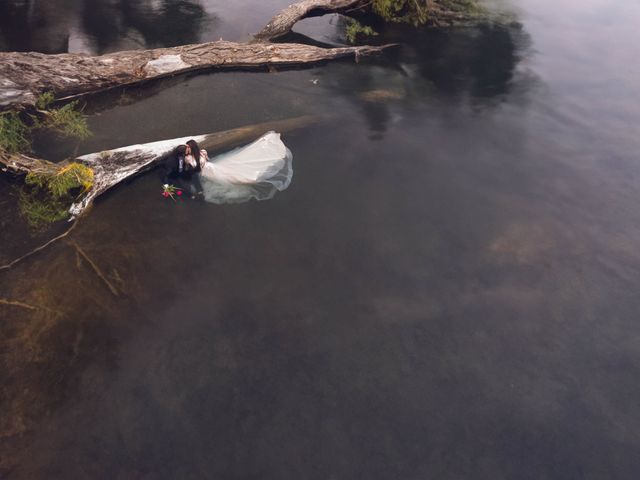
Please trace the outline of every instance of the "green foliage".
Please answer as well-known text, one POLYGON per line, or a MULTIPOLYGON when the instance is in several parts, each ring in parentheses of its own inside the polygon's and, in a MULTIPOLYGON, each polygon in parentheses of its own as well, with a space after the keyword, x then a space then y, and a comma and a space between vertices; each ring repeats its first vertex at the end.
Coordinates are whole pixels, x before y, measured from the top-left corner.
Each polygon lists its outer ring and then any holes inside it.
POLYGON ((55 100, 52 92, 45 92, 37 98, 36 105, 39 114, 21 117, 19 113, 10 111, 0 113, 0 149, 9 153, 28 152, 31 148, 31 136, 33 131, 39 129, 48 129, 56 131, 69 138, 85 139, 91 135, 86 119, 78 105, 77 101, 71 102, 59 108, 51 108, 51 103, 55 100), (22 119, 30 117, 30 121, 26 122, 22 119))
POLYGON ((48 91, 43 93, 37 98, 36 103, 36 107, 41 110, 46 110, 49 106, 55 99, 53 92, 48 91))
POLYGON ((81 195, 93 187, 94 175, 92 169, 79 163, 72 163, 63 167, 53 175, 31 172, 26 176, 24 189, 20 191, 19 200, 20 211, 31 227, 37 230, 41 229, 48 224, 68 218, 68 210, 76 195, 81 195))
POLYGON ((87 124, 86 118, 83 114, 81 110, 77 108, 79 102, 73 101, 59 108, 49 110, 49 114, 44 122, 40 123, 42 127, 52 129, 59 132, 67 137, 82 139, 88 138, 91 134, 87 124))
POLYGON ((373 0, 372 4, 372 8, 374 12, 387 21, 411 23, 416 26, 425 24, 428 19, 428 9, 427 0, 373 0))
POLYGON ((18 202, 21 214, 27 221, 31 228, 38 230, 42 229, 48 224, 68 218, 69 214, 68 210, 69 206, 69 202, 62 199, 56 200, 36 189, 37 190, 20 191, 18 202))
MULTIPOLYGON (((68 209, 76 196, 81 195, 93 187, 94 172, 88 167, 79 163, 72 163, 60 168, 56 173, 30 172, 25 179, 25 188, 19 192, 19 209, 32 228, 38 229, 49 223, 61 220, 68 217, 68 209)), ((38 115, 33 115, 29 124, 25 123, 22 118, 30 118, 26 116, 22 117, 16 112, 0 113, 0 150, 12 153, 29 151, 31 146, 31 134, 33 130, 46 128, 57 131, 65 136, 83 139, 90 135, 86 120, 76 101, 69 103, 59 108, 50 108, 55 96, 50 92, 46 92, 38 97, 36 104, 38 115)))
POLYGON ((92 169, 80 163, 72 163, 60 169, 55 175, 45 175, 34 172, 30 172, 26 177, 25 182, 28 185, 38 189, 45 190, 55 199, 59 199, 70 196, 74 190, 80 190, 80 194, 89 190, 93 185, 94 175, 92 169))
POLYGON ((361 23, 354 19, 348 19, 345 31, 345 34, 348 42, 354 45, 359 37, 366 37, 375 36, 379 34, 369 26, 365 26, 361 24, 361 23))
POLYGON ((481 10, 476 0, 438 0, 437 2, 433 0, 372 0, 372 10, 386 21, 407 23, 417 26, 423 25, 431 21, 437 21, 434 17, 452 15, 461 18, 470 18, 476 16, 481 10))
POLYGON ((13 112, 0 113, 0 149, 10 153, 15 153, 21 151, 28 151, 30 147, 29 128, 21 119, 17 113, 13 112))

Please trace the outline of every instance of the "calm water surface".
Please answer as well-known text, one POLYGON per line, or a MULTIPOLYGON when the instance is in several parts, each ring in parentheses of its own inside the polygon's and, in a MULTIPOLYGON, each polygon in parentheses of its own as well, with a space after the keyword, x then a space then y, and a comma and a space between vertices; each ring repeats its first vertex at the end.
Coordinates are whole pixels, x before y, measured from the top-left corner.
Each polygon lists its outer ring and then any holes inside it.
MULTIPOLYGON (((634 0, 513 1, 506 3, 518 22, 442 32, 389 28, 379 40, 401 42, 403 47, 380 58, 284 72, 210 74, 172 80, 95 99, 87 107, 94 136, 81 144, 42 137, 36 144, 37 155, 53 158, 306 114, 334 117, 282 136, 295 156, 292 186, 269 201, 222 206, 164 200, 154 171, 119 187, 102 198, 69 238, 89 255, 120 292, 114 297, 72 245, 62 242, 0 277, 0 296, 39 306, 36 310, 0 305, 2 353, 0 475, 8 478, 425 479, 637 479, 640 475, 640 134, 639 3, 634 0)), ((100 52, 220 38, 243 39, 286 2, 94 2, 21 2, 31 13, 11 11, 12 19, 29 27, 12 30, 0 19, 4 49, 42 49, 39 38, 56 51, 100 52)), ((4 179, 1 188, 3 261, 37 241, 14 213, 14 188, 4 179)), ((340 21, 333 19, 306 21, 297 29, 325 42, 340 42, 340 21)))

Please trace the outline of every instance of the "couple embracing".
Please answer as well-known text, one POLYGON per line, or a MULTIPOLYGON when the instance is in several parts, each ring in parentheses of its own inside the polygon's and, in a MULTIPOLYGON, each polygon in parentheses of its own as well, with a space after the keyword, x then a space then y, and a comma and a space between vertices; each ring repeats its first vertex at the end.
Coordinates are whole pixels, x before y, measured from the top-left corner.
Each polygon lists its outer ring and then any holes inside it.
POLYGON ((185 144, 177 146, 165 161, 165 170, 163 180, 163 184, 178 183, 179 187, 188 191, 193 196, 202 191, 198 174, 201 172, 208 160, 208 156, 206 150, 202 149, 195 140, 190 140, 185 144))
POLYGON ((293 174, 291 153, 282 141, 278 133, 272 131, 265 134, 250 144, 219 155, 210 160, 206 151, 200 147, 195 140, 189 140, 186 144, 177 146, 165 161, 164 184, 172 184, 189 193, 191 197, 200 196, 207 202, 216 203, 240 203, 250 199, 265 200, 273 197, 276 191, 282 191, 289 186, 293 174))

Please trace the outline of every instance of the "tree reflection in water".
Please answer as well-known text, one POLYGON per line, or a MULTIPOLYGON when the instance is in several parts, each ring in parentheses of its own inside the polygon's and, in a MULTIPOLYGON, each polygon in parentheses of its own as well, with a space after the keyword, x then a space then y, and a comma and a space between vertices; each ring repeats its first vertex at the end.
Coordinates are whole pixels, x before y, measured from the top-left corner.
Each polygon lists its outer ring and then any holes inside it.
POLYGON ((38 51, 46 53, 64 53, 70 51, 81 51, 98 54, 125 49, 162 47, 198 42, 205 26, 213 20, 198 0, 71 0, 9 0, 0 3, 0 49, 6 51, 38 51))
POLYGON ((369 66, 362 65, 356 69, 338 65, 327 67, 336 70, 331 76, 332 89, 351 101, 356 101, 368 121, 373 138, 381 138, 394 118, 394 105, 402 104, 402 110, 421 108, 433 98, 444 98, 455 104, 466 104, 474 109, 490 107, 527 92, 537 83, 536 77, 518 67, 522 59, 530 54, 530 38, 519 23, 514 22, 509 24, 484 24, 471 28, 463 28, 444 31, 432 29, 415 29, 399 26, 384 35, 383 42, 400 43, 401 47, 371 61, 369 66))

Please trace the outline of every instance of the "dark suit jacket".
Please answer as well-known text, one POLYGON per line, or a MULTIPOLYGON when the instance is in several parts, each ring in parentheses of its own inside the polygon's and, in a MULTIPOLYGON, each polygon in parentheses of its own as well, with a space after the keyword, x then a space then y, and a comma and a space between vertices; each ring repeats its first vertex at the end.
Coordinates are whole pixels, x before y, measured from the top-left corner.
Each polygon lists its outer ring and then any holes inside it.
POLYGON ((163 184, 173 184, 179 188, 188 192, 193 195, 202 190, 195 171, 185 162, 184 155, 178 153, 174 151, 169 155, 165 161, 164 166, 163 184))

